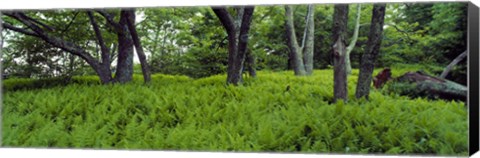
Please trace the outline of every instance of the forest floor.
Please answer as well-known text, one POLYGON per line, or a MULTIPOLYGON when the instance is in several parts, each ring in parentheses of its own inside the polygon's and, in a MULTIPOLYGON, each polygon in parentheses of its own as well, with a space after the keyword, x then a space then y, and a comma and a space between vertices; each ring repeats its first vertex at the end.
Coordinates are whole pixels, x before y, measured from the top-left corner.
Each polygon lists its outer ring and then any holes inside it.
MULTIPOLYGON (((153 75, 152 83, 144 85, 140 76, 134 76, 134 82, 121 85, 74 84, 50 88, 23 90, 8 90, 3 92, 2 145, 8 147, 31 147, 121 149, 168 150, 267 152, 339 153, 431 154, 438 155, 468 155, 468 112, 463 102, 410 98, 379 90, 372 89, 369 100, 354 98, 358 70, 354 70, 348 81, 349 102, 333 103, 333 70, 315 70, 313 76, 295 77, 291 71, 272 72, 268 71, 260 71, 256 79, 246 77, 244 85, 237 87, 225 85, 226 75, 219 75, 198 79, 193 79, 183 76, 173 76, 158 74, 153 75)), ((394 77, 407 71, 392 69, 394 77)), ((3 87, 8 87, 15 82, 6 80, 3 87)), ((76 79, 95 80, 94 77, 80 77, 76 79)))

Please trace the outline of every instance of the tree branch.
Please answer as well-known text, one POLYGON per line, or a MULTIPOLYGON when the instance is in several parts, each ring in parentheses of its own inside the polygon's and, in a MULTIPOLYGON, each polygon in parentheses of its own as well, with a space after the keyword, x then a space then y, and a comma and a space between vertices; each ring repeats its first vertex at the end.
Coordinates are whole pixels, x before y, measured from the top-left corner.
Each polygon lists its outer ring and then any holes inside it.
POLYGON ((113 26, 115 31, 117 31, 117 32, 122 30, 122 26, 118 23, 114 21, 114 17, 110 14, 108 13, 104 10, 95 10, 104 17, 105 17, 105 18, 109 24, 113 26))
POLYGON ((32 31, 25 29, 16 27, 7 23, 3 23, 2 26, 7 29, 17 32, 27 35, 37 37, 39 37, 39 35, 32 31))
POLYGON ((308 5, 308 11, 306 17, 306 24, 305 26, 304 33, 301 46, 300 49, 303 50, 305 45, 305 41, 307 36, 307 32, 310 18, 310 16, 309 16, 312 11, 313 5, 309 4, 311 5, 308 5))
POLYGON ((83 49, 77 45, 73 43, 68 42, 60 38, 56 37, 49 36, 42 28, 35 24, 27 18, 24 14, 16 12, 6 13, 5 15, 9 16, 17 20, 25 25, 36 33, 37 37, 41 38, 42 39, 48 43, 65 51, 69 52, 82 58, 86 60, 94 69, 99 66, 99 63, 89 54, 83 49))
POLYGON ((356 44, 356 42, 358 38, 359 31, 360 25, 360 19, 361 15, 360 17, 361 11, 361 4, 357 4, 357 9, 356 22, 354 32, 352 39, 352 40, 346 49, 346 54, 349 55, 351 51, 352 51, 356 44))
POLYGON ((70 27, 73 23, 73 22, 76 18, 79 13, 78 10, 76 13, 75 11, 74 17, 72 19, 62 31, 61 34, 65 33, 70 27))
POLYGON ((441 78, 445 78, 448 74, 452 68, 465 58, 467 55, 467 51, 465 51, 462 53, 453 60, 444 70, 439 77, 441 78))
POLYGON ((110 62, 109 50, 106 46, 100 30, 98 25, 96 22, 92 12, 91 11, 87 11, 88 17, 89 15, 90 22, 93 28, 97 39, 101 49, 102 64, 109 64, 110 62))
POLYGON ((34 19, 26 15, 22 12, 19 12, 19 16, 20 15, 29 20, 43 27, 44 28, 45 28, 49 31, 53 31, 56 30, 52 27, 44 23, 43 23, 36 19, 34 19))
POLYGON ((225 7, 219 7, 213 8, 212 6, 212 9, 217 16, 229 35, 232 33, 235 33, 235 26, 234 21, 232 17, 229 13, 225 7))

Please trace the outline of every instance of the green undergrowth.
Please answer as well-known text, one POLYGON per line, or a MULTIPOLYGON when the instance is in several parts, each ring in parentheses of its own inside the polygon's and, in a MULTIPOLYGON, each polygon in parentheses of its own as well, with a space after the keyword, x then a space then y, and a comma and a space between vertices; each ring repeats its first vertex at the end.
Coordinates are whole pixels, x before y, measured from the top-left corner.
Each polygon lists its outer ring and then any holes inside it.
MULTIPOLYGON (((467 155, 468 147, 467 111, 462 102, 452 102, 441 100, 412 99, 392 94, 387 95, 373 89, 369 100, 354 100, 354 90, 359 70, 354 70, 353 75, 349 77, 349 102, 333 103, 333 70, 316 70, 313 76, 303 77, 295 77, 291 71, 274 72, 260 71, 256 79, 247 77, 244 84, 237 87, 225 85, 225 74, 195 80, 182 76, 154 75, 151 84, 143 85, 140 76, 136 76, 134 82, 122 85, 118 84, 103 85, 93 84, 72 84, 62 87, 54 87, 32 91, 6 91, 3 96, 3 145, 9 147, 37 147, 170 150, 266 152, 343 153, 429 154, 438 155, 467 155)), ((394 75, 402 73, 394 70, 394 75)))

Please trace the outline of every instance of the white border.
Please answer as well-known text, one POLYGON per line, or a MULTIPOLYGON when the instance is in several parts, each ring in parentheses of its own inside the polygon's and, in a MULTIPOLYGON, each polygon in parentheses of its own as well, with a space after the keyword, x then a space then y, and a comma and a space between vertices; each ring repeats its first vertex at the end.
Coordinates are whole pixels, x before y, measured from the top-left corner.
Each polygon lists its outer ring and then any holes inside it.
MULTIPOLYGON (((398 2, 464 2, 467 0, 437 0, 433 1, 429 0, 348 0, 341 1, 337 0, 304 0, 300 1, 296 0, 263 0, 259 1, 249 0, 210 0, 206 1, 192 0, 175 0, 166 2, 161 0, 74 0, 0 0, 0 10, 25 9, 42 9, 69 8, 102 8, 135 7, 179 6, 201 6, 224 5, 257 5, 280 4, 290 4, 333 3, 362 3, 385 2, 391 3, 398 2)), ((138 151, 116 150, 93 150, 71 149, 43 149, 21 148, 0 148, 0 153, 1 157, 59 157, 79 158, 90 157, 113 157, 117 158, 130 157, 140 157, 144 158, 165 156, 168 157, 214 157, 257 157, 288 158, 325 157, 325 156, 338 158, 343 157, 402 157, 400 156, 385 156, 363 155, 343 155, 317 154, 263 153, 231 153, 209 152, 186 152, 164 151, 138 151)), ((420 157, 424 158, 427 156, 414 156, 408 155, 405 157, 420 157)), ((478 0, 472 0, 472 3, 479 4, 478 0)), ((480 157, 479 152, 472 157, 480 157)))
POLYGON ((145 7, 168 6, 201 6, 224 5, 257 5, 280 4, 296 4, 329 3, 357 3, 380 2, 386 2, 390 3, 401 2, 453 2, 465 2, 468 0, 437 0, 433 1, 429 0, 345 0, 341 1, 329 0, 210 0, 206 1, 192 0, 174 0, 170 1, 152 0, 134 0, 136 1, 128 0, 80 0, 42 0, 38 1, 30 0, 0 0, 0 9, 4 10, 17 9, 42 9, 65 8, 109 8, 116 7, 114 8, 122 7, 120 8, 129 7, 145 7))

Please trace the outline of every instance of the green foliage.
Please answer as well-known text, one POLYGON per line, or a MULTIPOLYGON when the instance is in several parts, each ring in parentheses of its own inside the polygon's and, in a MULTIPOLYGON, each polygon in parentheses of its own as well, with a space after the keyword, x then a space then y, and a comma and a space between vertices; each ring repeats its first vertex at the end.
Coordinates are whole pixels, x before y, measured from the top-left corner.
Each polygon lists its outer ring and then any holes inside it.
MULTIPOLYGON (((467 16, 467 3, 416 3, 412 4, 394 4, 388 5, 385 21, 384 37, 382 44, 379 60, 379 65, 386 66, 395 65, 399 63, 408 64, 415 64, 420 63, 431 66, 444 67, 450 63, 453 59, 466 50, 466 40, 467 24, 466 20, 467 16)), ((461 75, 456 75, 449 79, 466 84, 466 78, 461 75)), ((466 62, 464 61, 457 66, 462 70, 456 70, 456 73, 466 70, 466 62)), ((435 72, 439 74, 442 70, 435 72)))
MULTIPOLYGON (((3 145, 9 147, 97 148, 108 149, 198 150, 207 151, 253 151, 287 152, 372 153, 409 154, 468 155, 468 133, 467 112, 462 102, 448 102, 441 100, 412 99, 396 95, 385 95, 373 89, 369 101, 353 99, 358 70, 354 70, 348 81, 350 102, 332 104, 333 81, 332 70, 316 70, 313 76, 305 77, 296 77, 290 72, 284 71, 280 72, 260 71, 256 80, 246 80, 244 86, 225 86, 224 81, 225 75, 217 75, 195 80, 184 76, 152 75, 152 84, 142 85, 141 76, 134 76, 134 82, 125 84, 91 85, 72 84, 65 87, 57 87, 33 91, 5 91, 3 99, 3 136, 3 145)), ((396 69, 392 69, 394 74, 399 74, 396 69)))

